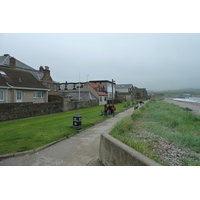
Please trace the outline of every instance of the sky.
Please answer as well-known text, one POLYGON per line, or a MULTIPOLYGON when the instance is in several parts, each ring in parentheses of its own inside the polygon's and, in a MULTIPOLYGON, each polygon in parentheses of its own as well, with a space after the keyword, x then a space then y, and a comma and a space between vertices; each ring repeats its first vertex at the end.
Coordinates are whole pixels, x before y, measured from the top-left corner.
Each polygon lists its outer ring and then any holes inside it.
POLYGON ((164 90, 182 89, 187 88, 200 88, 200 82, 199 76, 200 72, 200 33, 0 33, 0 55, 9 54, 17 59, 38 70, 40 66, 49 66, 52 78, 56 81, 61 83, 66 82, 78 82, 80 76, 80 81, 99 80, 113 80, 118 84, 132 84, 137 87, 155 91, 164 90))

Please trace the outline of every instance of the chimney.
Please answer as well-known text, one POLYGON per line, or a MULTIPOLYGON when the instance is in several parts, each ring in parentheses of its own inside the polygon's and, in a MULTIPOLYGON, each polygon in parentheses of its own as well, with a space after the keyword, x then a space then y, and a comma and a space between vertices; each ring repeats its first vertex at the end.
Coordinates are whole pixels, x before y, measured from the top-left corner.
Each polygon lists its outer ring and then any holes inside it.
POLYGON ((44 69, 43 66, 40 66, 39 71, 42 72, 43 72, 44 69))
POLYGON ((45 66, 45 70, 49 71, 49 67, 47 66, 45 66))
POLYGON ((13 69, 17 68, 16 67, 16 59, 13 57, 11 57, 10 60, 10 67, 13 69))
POLYGON ((43 71, 44 74, 50 76, 50 71, 48 66, 45 66, 45 69, 43 71))

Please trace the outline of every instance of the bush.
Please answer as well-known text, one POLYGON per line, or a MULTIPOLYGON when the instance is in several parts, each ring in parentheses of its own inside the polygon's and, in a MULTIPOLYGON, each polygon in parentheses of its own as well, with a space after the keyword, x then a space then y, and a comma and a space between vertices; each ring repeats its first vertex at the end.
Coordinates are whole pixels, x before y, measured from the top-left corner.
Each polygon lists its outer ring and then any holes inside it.
POLYGON ((187 107, 183 108, 184 111, 193 111, 193 110, 187 107))

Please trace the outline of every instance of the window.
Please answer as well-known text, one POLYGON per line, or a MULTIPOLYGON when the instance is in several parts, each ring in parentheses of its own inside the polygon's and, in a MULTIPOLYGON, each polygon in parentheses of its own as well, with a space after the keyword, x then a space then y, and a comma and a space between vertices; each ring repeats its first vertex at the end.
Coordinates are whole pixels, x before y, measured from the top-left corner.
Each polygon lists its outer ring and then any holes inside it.
POLYGON ((57 86, 58 85, 54 84, 54 91, 57 91, 57 86))
POLYGON ((48 87, 46 88, 49 88, 50 90, 51 86, 50 84, 45 85, 48 87))
POLYGON ((107 99, 108 98, 104 97, 104 101, 107 101, 107 99))
POLYGON ((22 102, 22 91, 16 91, 16 102, 22 102))
POLYGON ((35 91, 34 93, 33 91, 33 98, 43 98, 44 94, 43 96, 43 92, 39 91, 35 91))
POLYGON ((0 101, 4 101, 4 91, 2 90, 0 90, 0 101))
POLYGON ((100 97, 100 101, 102 101, 102 97, 100 97))

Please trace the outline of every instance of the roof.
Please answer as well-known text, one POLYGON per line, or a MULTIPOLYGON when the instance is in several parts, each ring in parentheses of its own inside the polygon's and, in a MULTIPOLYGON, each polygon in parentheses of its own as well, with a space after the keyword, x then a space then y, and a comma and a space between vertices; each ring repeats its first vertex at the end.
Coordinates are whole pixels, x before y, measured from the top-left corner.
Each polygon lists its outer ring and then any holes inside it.
POLYGON ((99 96, 106 96, 108 95, 104 92, 97 92, 99 96))
MULTIPOLYGON (((95 83, 100 82, 98 83, 102 82, 101 83, 105 82, 112 83, 112 81, 106 80, 93 80, 88 82, 95 83)), ((115 83, 114 82, 114 84, 115 84, 115 83)))
MULTIPOLYGON (((39 80, 41 80, 43 78, 44 74, 44 73, 37 70, 35 70, 35 69, 20 61, 16 59, 15 58, 16 62, 16 69, 24 71, 28 71, 39 80)), ((3 56, 0 56, 0 65, 7 67, 10 67, 10 58, 13 57, 8 54, 4 54, 3 56)))
POLYGON ((99 96, 107 96, 107 95, 104 91, 104 85, 100 84, 99 84, 88 82, 88 83, 96 92, 99 96))
POLYGON ((98 88, 104 88, 104 85, 100 84, 93 83, 89 82, 90 86, 92 87, 97 91, 98 88))
POLYGON ((130 84, 117 84, 116 87, 116 89, 121 88, 130 88, 134 85, 130 84))
POLYGON ((3 66, 0 66, 0 87, 10 88, 14 87, 21 88, 37 89, 48 90, 48 88, 46 87, 30 73, 29 72, 13 69, 8 68, 3 66))
MULTIPOLYGON (((98 100, 89 92, 80 92, 80 99, 83 100, 98 100)), ((72 92, 74 93, 69 93, 66 95, 64 96, 68 97, 71 97, 72 100, 79 100, 79 92, 72 92)))

